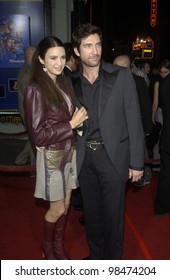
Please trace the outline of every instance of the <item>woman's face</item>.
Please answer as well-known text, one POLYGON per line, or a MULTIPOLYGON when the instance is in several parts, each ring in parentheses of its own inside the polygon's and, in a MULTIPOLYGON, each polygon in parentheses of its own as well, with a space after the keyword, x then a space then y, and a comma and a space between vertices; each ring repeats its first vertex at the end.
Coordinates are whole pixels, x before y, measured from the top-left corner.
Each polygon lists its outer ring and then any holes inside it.
POLYGON ((66 56, 64 47, 56 46, 51 48, 46 52, 44 60, 39 57, 41 63, 45 66, 46 70, 45 71, 51 78, 51 79, 55 81, 57 76, 61 74, 65 66, 66 60, 66 56))
POLYGON ((170 75, 170 70, 163 66, 163 68, 162 66, 159 72, 160 76, 163 78, 165 78, 169 73, 170 75))

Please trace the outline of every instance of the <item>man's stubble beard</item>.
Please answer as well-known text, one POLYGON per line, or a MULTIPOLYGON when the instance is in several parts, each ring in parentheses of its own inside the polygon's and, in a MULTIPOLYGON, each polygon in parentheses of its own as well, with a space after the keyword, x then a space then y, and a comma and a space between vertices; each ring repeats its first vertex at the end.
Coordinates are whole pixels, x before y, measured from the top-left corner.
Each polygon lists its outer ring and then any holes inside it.
POLYGON ((87 67, 92 67, 90 68, 97 67, 99 66, 101 62, 101 57, 99 61, 95 63, 90 63, 92 62, 82 60, 82 64, 83 64, 87 67))

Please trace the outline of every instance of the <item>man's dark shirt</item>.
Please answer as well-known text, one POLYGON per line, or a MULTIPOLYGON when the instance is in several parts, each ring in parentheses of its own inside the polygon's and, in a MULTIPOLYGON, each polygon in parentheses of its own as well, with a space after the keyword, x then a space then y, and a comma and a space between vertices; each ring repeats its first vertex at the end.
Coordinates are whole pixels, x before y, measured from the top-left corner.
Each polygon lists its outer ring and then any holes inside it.
POLYGON ((99 94, 101 78, 101 73, 98 77, 94 83, 92 84, 81 74, 82 85, 83 95, 86 106, 87 112, 88 110, 89 122, 87 136, 87 140, 95 140, 102 141, 102 139, 99 127, 98 120, 98 110, 99 98, 99 94))

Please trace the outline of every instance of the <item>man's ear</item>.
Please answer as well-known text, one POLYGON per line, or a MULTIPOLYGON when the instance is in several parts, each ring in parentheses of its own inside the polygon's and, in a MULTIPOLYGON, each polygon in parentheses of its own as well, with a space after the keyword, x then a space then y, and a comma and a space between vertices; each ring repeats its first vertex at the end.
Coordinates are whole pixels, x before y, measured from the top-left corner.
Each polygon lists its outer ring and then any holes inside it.
POLYGON ((42 57, 38 56, 38 58, 40 62, 40 63, 44 65, 44 60, 40 58, 42 57))
POLYGON ((80 54, 77 48, 75 47, 74 46, 74 51, 77 56, 78 56, 79 58, 80 54))

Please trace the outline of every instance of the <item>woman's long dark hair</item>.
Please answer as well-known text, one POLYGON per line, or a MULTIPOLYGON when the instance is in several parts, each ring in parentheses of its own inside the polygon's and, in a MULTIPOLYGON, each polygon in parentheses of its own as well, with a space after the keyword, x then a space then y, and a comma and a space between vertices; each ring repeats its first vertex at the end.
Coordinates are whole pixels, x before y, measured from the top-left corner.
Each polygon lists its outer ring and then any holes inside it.
POLYGON ((65 102, 64 97, 63 99, 62 91, 70 97, 74 105, 76 104, 76 98, 71 84, 68 80, 64 75, 60 75, 56 80, 56 85, 51 79, 45 71, 44 73, 43 66, 39 61, 39 57, 44 60, 46 54, 49 49, 56 46, 65 48, 64 47, 64 45, 61 40, 56 37, 50 36, 48 36, 43 39, 38 45, 33 57, 32 64, 32 78, 31 80, 37 84, 38 84, 42 91, 42 93, 47 104, 52 105, 54 105, 58 107, 62 107, 65 102))

